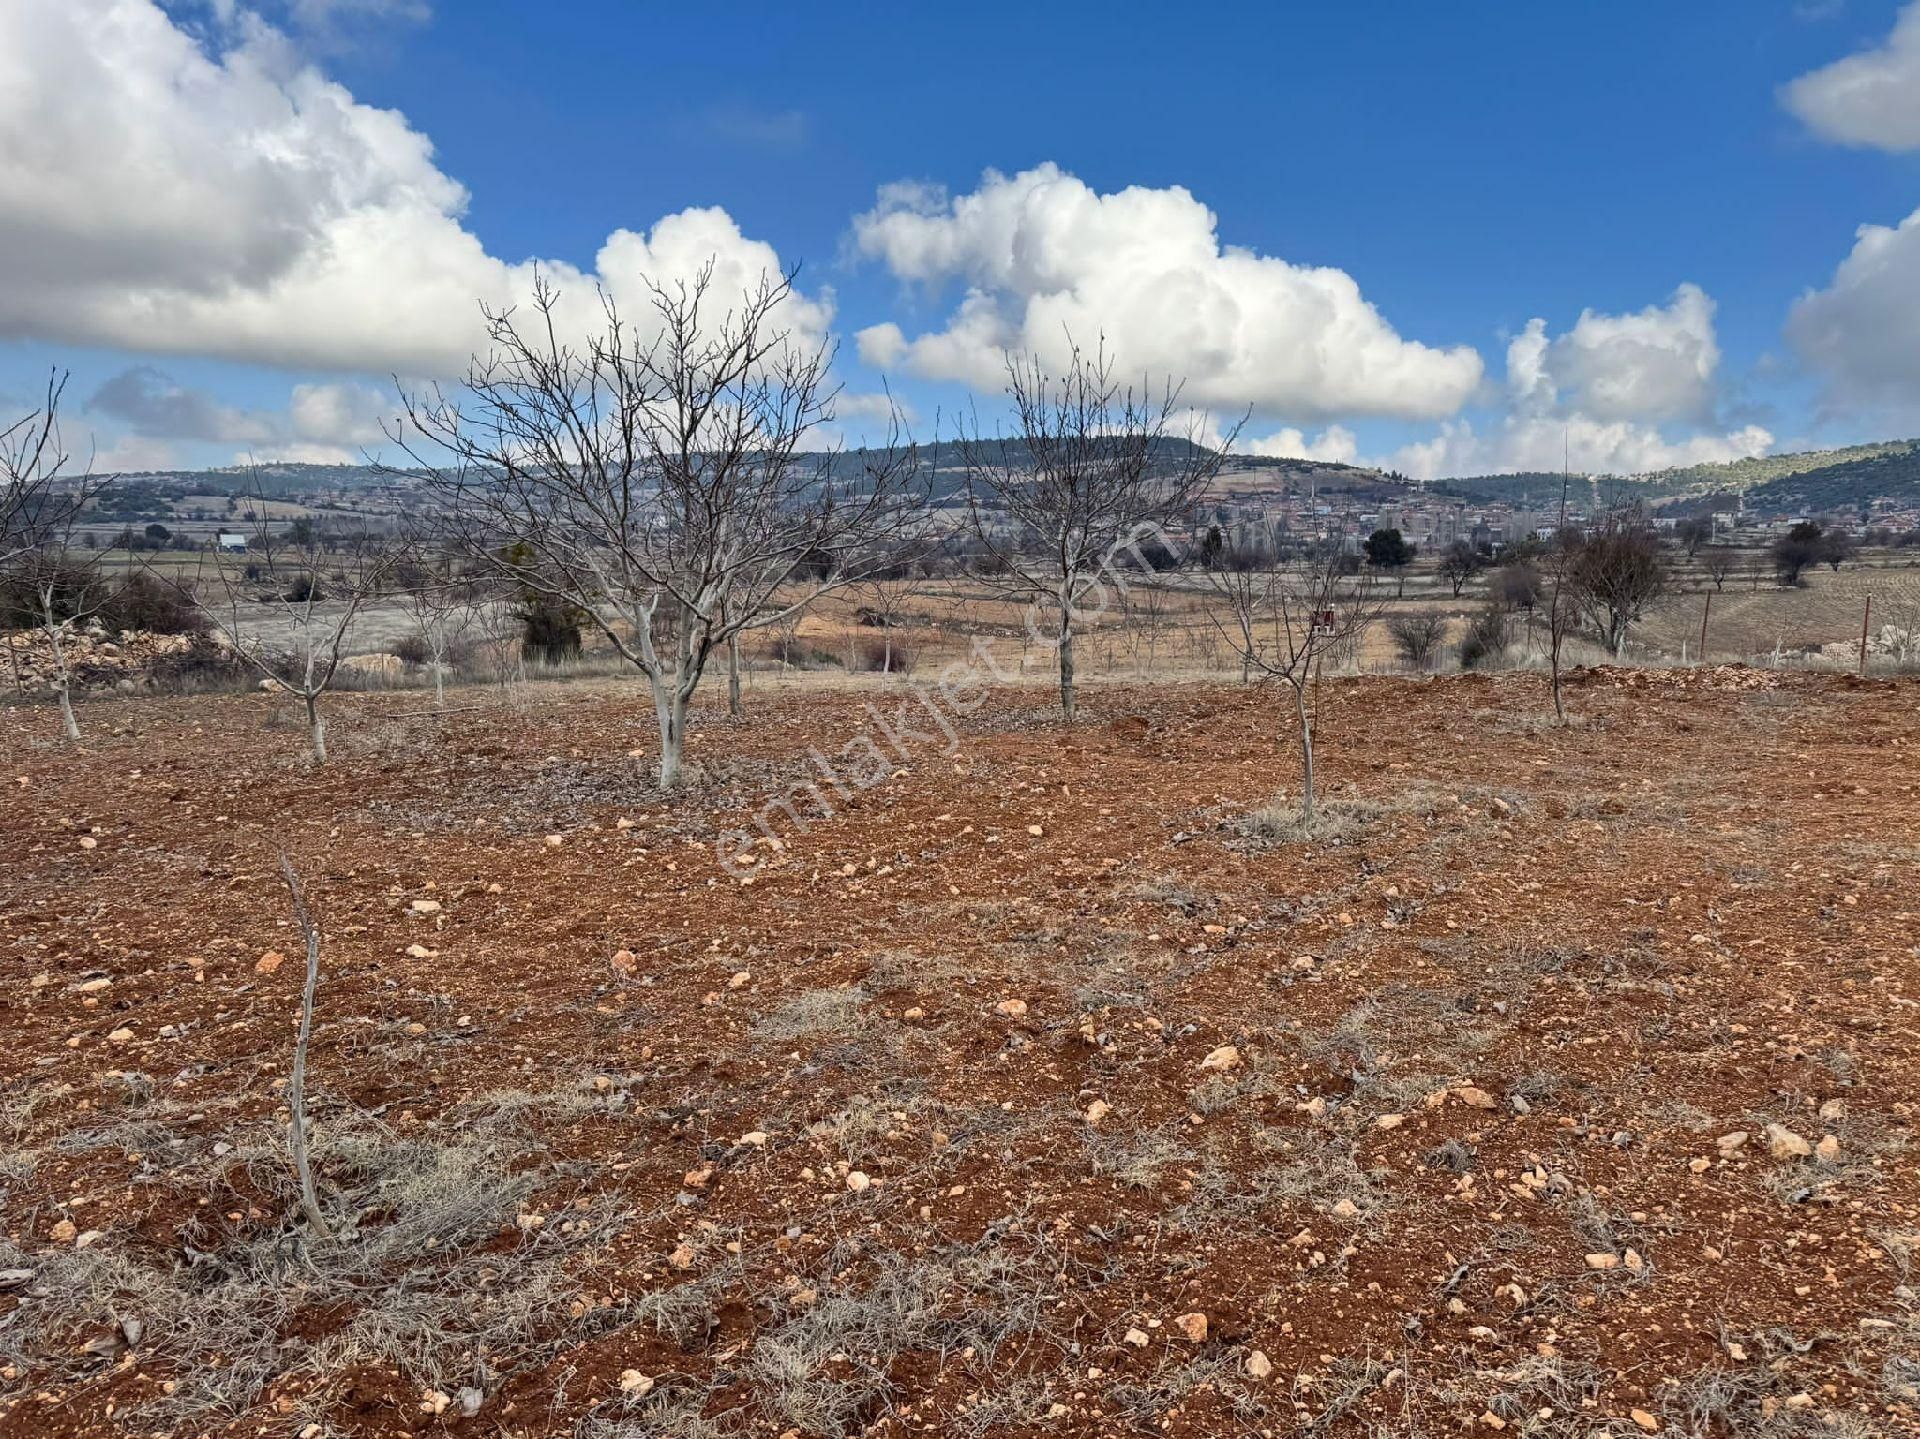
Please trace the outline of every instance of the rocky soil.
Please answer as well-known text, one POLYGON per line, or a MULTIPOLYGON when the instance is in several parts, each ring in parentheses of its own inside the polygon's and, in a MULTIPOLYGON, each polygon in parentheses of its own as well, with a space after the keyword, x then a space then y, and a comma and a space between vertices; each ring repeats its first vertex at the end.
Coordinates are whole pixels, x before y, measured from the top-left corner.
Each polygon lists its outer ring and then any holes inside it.
POLYGON ((1310 828, 1293 822, 1294 730, 1277 696, 1231 686, 1095 689, 1078 730, 1060 729, 1038 688, 994 691, 945 738, 917 739, 892 690, 757 692, 745 721, 697 715, 694 791, 670 802, 648 785, 649 709, 632 686, 536 686, 513 708, 482 692, 449 716, 390 719, 376 695, 338 698, 333 765, 312 770, 272 697, 99 699, 83 745, 61 746, 46 708, 0 710, 0 1435, 1101 1435, 1869 1436, 1920 1433, 1920 1182, 1913 1142, 1920 1068, 1920 684, 1730 670, 1578 673, 1558 728, 1537 677, 1330 681, 1321 695, 1323 812, 1310 828), (306 957, 277 868, 285 850, 324 928, 309 1087, 321 1230, 300 1214, 284 1099, 306 957), (846 784, 796 823, 767 801, 824 776, 811 756, 879 755, 872 787, 846 784))
MULTIPOLYGON (((145 687, 156 667, 188 652, 194 642, 190 636, 158 634, 141 631, 111 632, 97 626, 68 629, 61 638, 74 689, 129 693, 145 687)), ((60 672, 51 641, 41 629, 0 633, 0 647, 8 648, 0 674, 0 686, 33 695, 52 694, 60 672)))

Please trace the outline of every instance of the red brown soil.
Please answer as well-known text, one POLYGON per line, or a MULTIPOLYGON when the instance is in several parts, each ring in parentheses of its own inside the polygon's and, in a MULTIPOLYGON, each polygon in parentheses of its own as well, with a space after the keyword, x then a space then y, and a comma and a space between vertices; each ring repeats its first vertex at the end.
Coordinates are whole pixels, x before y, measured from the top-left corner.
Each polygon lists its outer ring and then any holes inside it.
MULTIPOLYGON (((712 842, 868 724, 867 691, 760 693, 745 721, 697 716, 697 788, 669 802, 646 781, 650 710, 635 689, 549 686, 525 706, 392 721, 396 696, 341 697, 331 766, 312 770, 263 697, 109 701, 86 706, 89 740, 62 748, 46 710, 0 712, 0 1078, 33 1164, 0 1180, 6 1236, 30 1255, 58 1250, 57 1222, 176 1259, 203 1192, 141 1178, 141 1156, 60 1144, 115 1114, 120 1072, 148 1074, 175 1131, 198 1143, 276 1120, 301 985, 298 947, 275 865, 286 848, 328 930, 311 1074, 319 1130, 366 1110, 406 1136, 497 1090, 578 1093, 607 1076, 624 1101, 548 1127, 553 1174, 529 1206, 554 1218, 574 1199, 608 1198, 621 1216, 581 1302, 599 1318, 577 1337, 551 1314, 557 1358, 500 1380, 472 1418, 421 1413, 421 1377, 392 1368, 340 1377, 322 1433, 572 1434, 586 1419, 703 1413, 724 1433, 807 1434, 753 1356, 792 1315, 943 1252, 1003 1255, 1025 1315, 1001 1344, 824 1356, 828 1377, 882 1370, 848 1428, 883 1434, 1395 1433, 1499 1423, 1525 1433, 1692 1433, 1702 1375, 1743 1376, 1755 1425, 1820 1420, 1833 1433, 1915 1433, 1920 1327, 1905 1268, 1920 1237, 1912 1131, 1920 1081, 1920 685, 1726 671, 1581 673, 1568 695, 1578 726, 1546 727, 1537 677, 1330 681, 1321 696, 1322 774, 1344 836, 1249 841, 1241 819, 1296 785, 1295 733, 1277 696, 1231 686, 1092 690, 1079 728, 1060 728, 1040 688, 994 692, 948 756, 922 745, 888 779, 771 851, 750 885, 720 866, 712 842), (820 1034, 763 1024, 802 995, 855 985, 857 1008, 820 1034), (674 1337, 637 1315, 643 1295, 704 1282, 701 1321, 674 1337), (1833 1160, 1771 1157, 1768 1123, 1841 1146, 1833 1160), (1242 1063, 1216 1078, 1201 1060, 1231 1043, 1242 1063), (620 1396, 624 1370, 655 1380, 646 1402, 620 1396), (1198 1343, 1175 1320, 1205 1314, 1198 1343)), ((0 1379, 0 1436, 152 1432, 137 1415, 173 1372, 166 1315, 146 1317, 152 1348, 73 1365, 86 1339, 0 1379)), ((298 1396, 277 1380, 247 1412, 179 1432, 287 1433, 298 1396)), ((365 1296, 315 1296, 292 1341, 323 1333, 365 1296)), ((958 1312, 993 1302, 976 1292, 935 1296, 958 1312)), ((214 1204, 255 1204, 235 1174, 214 1204)), ((0 1292, 0 1325, 31 1296, 0 1292)))

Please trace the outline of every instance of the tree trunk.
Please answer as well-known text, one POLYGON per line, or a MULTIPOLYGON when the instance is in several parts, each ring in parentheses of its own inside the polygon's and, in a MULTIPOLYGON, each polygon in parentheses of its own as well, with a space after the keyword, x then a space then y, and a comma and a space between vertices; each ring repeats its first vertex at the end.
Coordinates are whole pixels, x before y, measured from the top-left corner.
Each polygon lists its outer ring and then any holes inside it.
POLYGON ((1564 724, 1565 714, 1562 691, 1561 659, 1564 629, 1561 613, 1560 580, 1556 578, 1555 590, 1549 617, 1549 641, 1551 694, 1556 721, 1564 724))
POLYGON ((659 782, 663 788, 672 789, 681 783, 685 722, 688 701, 679 684, 662 681, 656 684, 656 710, 660 737, 659 782))
POLYGON ((46 630, 56 669, 56 676, 53 687, 58 700, 64 736, 68 741, 79 741, 82 737, 71 701, 69 673, 63 645, 61 644, 58 624, 53 621, 50 601, 46 607, 46 630))
POLYGON ((302 696, 305 708, 310 740, 311 757, 316 765, 324 765, 328 758, 326 743, 326 721, 319 708, 318 694, 309 692, 302 696))
POLYGON ((1060 698, 1065 722, 1069 725, 1075 724, 1075 667, 1074 638, 1071 620, 1063 615, 1058 654, 1060 698))
POLYGON ((437 709, 444 708, 445 699, 444 692, 444 680, 445 664, 437 657, 433 665, 434 693, 434 702, 437 709))
POLYGON ((728 704, 730 717, 738 718, 744 715, 741 690, 741 649, 739 635, 736 631, 728 636, 727 645, 728 680, 728 704))
POLYGON ((293 899, 296 917, 303 931, 306 950, 306 966, 299 1022, 287 1093, 290 1113, 290 1145, 299 1183, 301 1207, 318 1238, 332 1237, 318 1200, 308 1148, 308 1120, 305 1098, 305 1082, 319 973, 320 933, 307 908, 297 874, 283 853, 282 860, 283 873, 293 899))
POLYGON ((63 674, 55 683, 65 738, 70 741, 79 741, 82 737, 72 703, 68 681, 63 674))
POLYGON ((1304 684, 1295 685, 1296 705, 1300 725, 1302 757, 1302 796, 1301 819, 1303 824, 1311 823, 1315 812, 1315 771, 1312 728, 1312 723, 1307 704, 1304 684))

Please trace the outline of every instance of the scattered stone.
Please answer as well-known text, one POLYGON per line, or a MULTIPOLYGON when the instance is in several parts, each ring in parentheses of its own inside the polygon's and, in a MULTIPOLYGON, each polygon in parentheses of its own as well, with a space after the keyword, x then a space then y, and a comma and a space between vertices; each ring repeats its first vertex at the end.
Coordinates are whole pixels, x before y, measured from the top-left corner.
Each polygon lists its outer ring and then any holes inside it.
POLYGON ((1829 1134, 1822 1137, 1814 1147, 1814 1154, 1821 1161, 1830 1164, 1836 1162, 1840 1155, 1841 1147, 1840 1142, 1836 1136, 1829 1134))
POLYGON ((1496 1100, 1489 1092, 1475 1086, 1468 1085, 1453 1088, 1451 1092, 1454 1097, 1469 1107, 1478 1109, 1491 1110, 1496 1108, 1496 1100))
POLYGON ((870 1186, 871 1180, 865 1173, 859 1170, 852 1170, 846 1175, 845 1184, 848 1190, 855 1193, 865 1192, 870 1186))
POLYGON ((409 946, 405 952, 408 957, 419 959, 424 959, 436 957, 438 952, 415 942, 409 946))
POLYGON ((1612 1270, 1620 1266, 1621 1261, 1619 1256, 1610 1252, 1596 1252, 1585 1255, 1585 1263, 1590 1270, 1603 1271, 1612 1270))
POLYGON ((1124 1343, 1137 1348, 1145 1348, 1150 1342, 1150 1336, 1144 1331, 1136 1327, 1130 1327, 1122 1338, 1124 1343))
POLYGON ((74 1241, 78 1233, 77 1227, 71 1220, 63 1218, 54 1223, 49 1232, 52 1240, 57 1243, 67 1244, 74 1241))
POLYGON ((1719 1137, 1716 1143, 1718 1149, 1723 1156, 1731 1156, 1746 1145, 1750 1137, 1746 1130, 1730 1132, 1719 1137))
POLYGON ((442 912, 443 907, 440 901, 428 898, 419 898, 411 901, 409 905, 410 912, 418 916, 429 916, 442 912))
POLYGON ((652 1391, 655 1380, 635 1369, 623 1370, 618 1380, 622 1392, 635 1397, 642 1397, 652 1391))
POLYGON ((1111 1112, 1111 1106, 1104 1100, 1096 1099, 1087 1108, 1085 1112, 1085 1121, 1091 1127, 1097 1128, 1101 1123, 1111 1112))
POLYGON ((1642 1431, 1651 1434, 1659 1432, 1662 1426, 1658 1418, 1646 1410, 1635 1408, 1630 1411, 1629 1417, 1642 1431))
POLYGON ((1375 1128, 1381 1130, 1390 1130, 1399 1128, 1404 1122, 1405 1118, 1404 1114, 1396 1113, 1391 1113, 1378 1116, 1375 1121, 1375 1128))
POLYGON ((1194 1311, 1178 1315, 1174 1321, 1175 1325, 1188 1340, 1197 1344, 1205 1342, 1209 1332, 1209 1322, 1206 1313, 1194 1311))
POLYGON ((753 1148, 764 1148, 768 1141, 769 1136, 765 1131, 753 1130, 741 1136, 740 1143, 753 1148))
POLYGON ((1026 1001, 1014 998, 1000 1000, 995 1007, 997 1013, 1010 1018, 1025 1018, 1028 1013, 1028 1006, 1026 1001))
POLYGON ((1764 1131, 1771 1157, 1780 1160, 1808 1157, 1812 1152, 1812 1147, 1804 1137, 1780 1124, 1771 1122, 1764 1131))
POLYGON ((1238 1068, 1242 1061, 1242 1056, 1236 1045, 1226 1044, 1213 1049, 1201 1062, 1199 1067, 1203 1072, 1226 1073, 1238 1068))
POLYGON ((275 973, 285 962, 286 956, 277 950, 269 950, 260 956, 254 967, 256 973, 267 975, 275 973))
POLYGON ((743 969, 733 973, 727 982, 727 989, 736 991, 745 987, 752 982, 752 976, 750 971, 743 969))
POLYGON ((1245 1371, 1249 1377, 1257 1381, 1264 1381, 1273 1373, 1273 1365, 1264 1352, 1256 1349, 1249 1354, 1244 1365, 1245 1371))

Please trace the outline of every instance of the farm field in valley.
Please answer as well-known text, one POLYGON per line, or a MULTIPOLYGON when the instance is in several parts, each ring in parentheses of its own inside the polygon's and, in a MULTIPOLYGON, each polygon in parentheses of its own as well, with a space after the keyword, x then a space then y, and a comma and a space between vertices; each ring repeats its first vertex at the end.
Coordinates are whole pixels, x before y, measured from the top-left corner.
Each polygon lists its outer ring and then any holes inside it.
POLYGON ((743 721, 700 709, 687 752, 696 787, 670 803, 651 784, 652 711, 631 682, 463 690, 437 719, 417 694, 333 696, 335 761, 315 770, 270 696, 89 700, 85 743, 57 746, 48 709, 0 713, 0 1198, 0 1434, 987 1435, 1242 1434, 1887 1435, 1920 1427, 1920 1181, 1912 1145, 1920 1076, 1920 683, 1728 668, 1576 671, 1559 728, 1537 675, 1327 679, 1319 690, 1323 816, 1309 832, 1290 823, 1296 734, 1278 695, 1226 683, 1089 686, 1079 727, 1063 729, 1044 685, 992 688, 946 737, 900 684, 759 676, 743 721), (323 1236, 299 1218, 284 1103, 305 959, 277 866, 286 851, 324 929, 308 1089, 323 1236), (768 802, 824 776, 811 753, 885 761, 800 824, 768 802), (729 841, 762 813, 782 843, 729 841))

